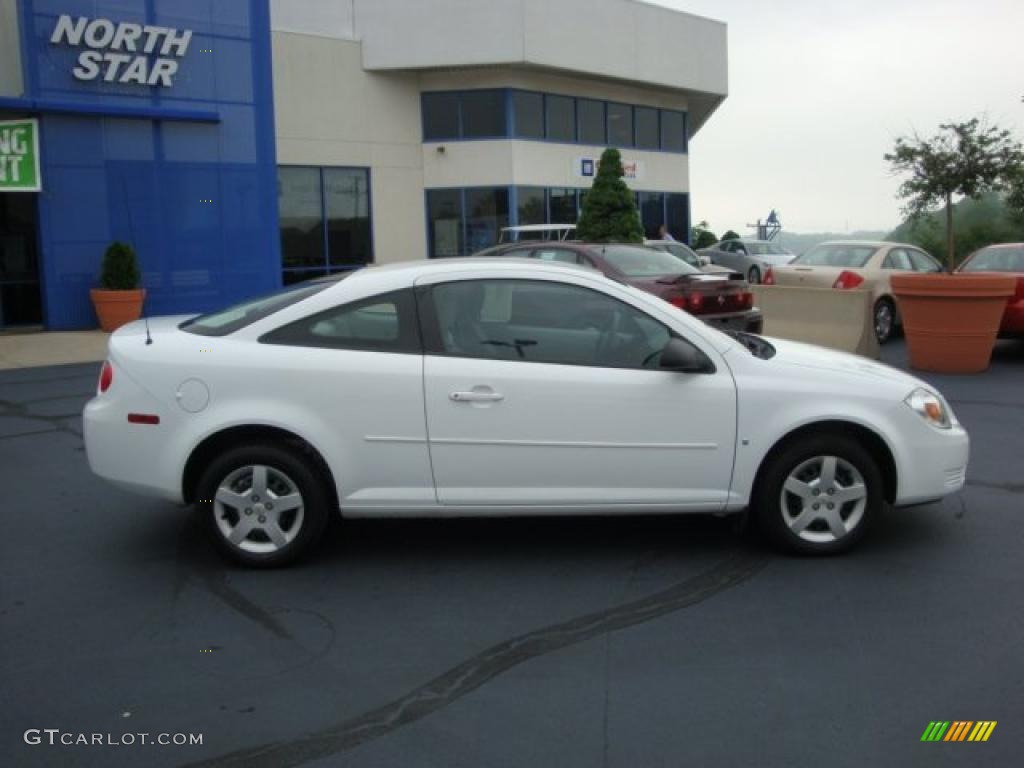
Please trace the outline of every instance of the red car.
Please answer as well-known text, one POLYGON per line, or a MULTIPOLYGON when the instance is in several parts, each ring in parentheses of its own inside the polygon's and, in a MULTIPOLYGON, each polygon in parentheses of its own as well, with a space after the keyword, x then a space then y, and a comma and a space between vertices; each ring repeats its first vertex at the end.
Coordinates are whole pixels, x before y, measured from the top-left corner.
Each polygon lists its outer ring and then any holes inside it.
POLYGON ((1010 243, 987 246, 971 254, 958 268, 956 272, 969 273, 1002 273, 1013 274, 1017 279, 1016 294, 1010 298, 1002 318, 999 334, 1001 338, 1017 338, 1024 337, 1024 243, 1010 243))
POLYGON ((661 250, 639 245, 625 244, 594 244, 564 241, 556 243, 534 242, 518 242, 501 245, 479 252, 475 256, 521 257, 581 265, 596 269, 610 278, 636 287, 660 297, 715 327, 725 330, 761 333, 763 326, 762 312, 753 306, 753 295, 744 277, 738 273, 706 274, 676 257, 661 250))

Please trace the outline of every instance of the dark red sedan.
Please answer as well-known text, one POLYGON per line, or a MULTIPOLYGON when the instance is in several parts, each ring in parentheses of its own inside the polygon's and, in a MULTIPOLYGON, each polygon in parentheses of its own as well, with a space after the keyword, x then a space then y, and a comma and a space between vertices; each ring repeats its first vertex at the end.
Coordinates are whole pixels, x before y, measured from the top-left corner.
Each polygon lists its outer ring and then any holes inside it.
POLYGON ((666 252, 645 246, 628 244, 595 244, 572 242, 545 243, 541 242, 530 243, 519 242, 495 246, 474 255, 531 258, 586 266, 600 271, 608 277, 634 286, 655 295, 721 329, 757 333, 763 330, 762 312, 753 306, 753 295, 747 282, 740 273, 707 274, 666 252))
POLYGON ((1011 243, 987 246, 971 254, 956 271, 964 273, 1000 273, 1013 274, 1017 279, 1016 294, 1009 299, 1001 321, 999 334, 1001 338, 1017 338, 1024 337, 1024 243, 1011 243))

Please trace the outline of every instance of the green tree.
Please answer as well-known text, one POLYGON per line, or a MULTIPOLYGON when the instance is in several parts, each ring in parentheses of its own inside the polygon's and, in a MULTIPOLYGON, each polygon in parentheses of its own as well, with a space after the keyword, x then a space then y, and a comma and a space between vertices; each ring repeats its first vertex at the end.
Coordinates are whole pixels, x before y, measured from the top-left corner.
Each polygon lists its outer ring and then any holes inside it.
POLYGON ((730 229, 725 232, 722 236, 721 240, 723 241, 740 239, 742 237, 737 233, 730 229))
POLYGON ((610 147, 604 151, 600 159, 595 180, 584 200, 577 226, 577 235, 581 240, 589 242, 610 242, 643 243, 644 235, 633 192, 628 188, 623 179, 623 170, 619 151, 610 147))
POLYGON ((141 278, 140 272, 135 252, 130 246, 124 243, 115 241, 106 249, 102 263, 100 277, 100 287, 105 290, 132 290, 138 288, 141 278))
POLYGON ((694 249, 699 249, 708 247, 720 241, 717 237, 710 229, 707 221, 702 221, 692 227, 691 234, 691 244, 694 249))
POLYGON ((945 208, 945 250, 949 269, 955 268, 955 242, 953 213, 954 197, 977 198, 989 191, 1011 191, 1021 174, 1024 163, 1024 146, 1012 139, 1010 131, 991 126, 975 118, 966 122, 941 124, 938 134, 926 140, 918 136, 897 138, 892 152, 883 155, 895 174, 908 176, 899 187, 898 196, 906 200, 904 211, 912 219, 920 219, 939 203, 945 208))

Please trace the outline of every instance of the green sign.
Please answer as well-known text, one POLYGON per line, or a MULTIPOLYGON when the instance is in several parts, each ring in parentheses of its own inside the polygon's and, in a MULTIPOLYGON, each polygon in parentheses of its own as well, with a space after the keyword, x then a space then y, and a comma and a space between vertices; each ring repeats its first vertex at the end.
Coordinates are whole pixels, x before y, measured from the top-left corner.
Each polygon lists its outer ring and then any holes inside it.
POLYGON ((0 121, 0 192, 39 192, 41 188, 39 161, 38 122, 34 118, 20 120, 0 121))

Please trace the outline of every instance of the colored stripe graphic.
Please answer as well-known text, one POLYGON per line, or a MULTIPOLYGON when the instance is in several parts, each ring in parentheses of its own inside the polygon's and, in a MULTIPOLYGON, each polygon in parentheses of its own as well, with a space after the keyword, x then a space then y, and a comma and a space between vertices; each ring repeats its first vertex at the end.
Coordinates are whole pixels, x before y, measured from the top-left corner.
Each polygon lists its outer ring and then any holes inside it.
POLYGON ((969 741, 980 742, 988 740, 998 721, 930 721, 921 737, 921 742, 934 742, 938 741, 957 742, 969 741))

